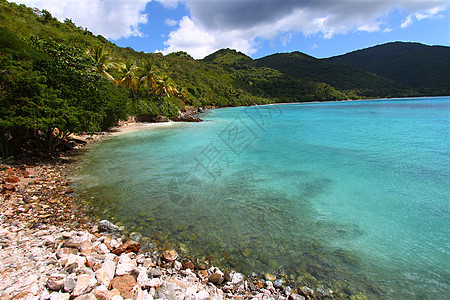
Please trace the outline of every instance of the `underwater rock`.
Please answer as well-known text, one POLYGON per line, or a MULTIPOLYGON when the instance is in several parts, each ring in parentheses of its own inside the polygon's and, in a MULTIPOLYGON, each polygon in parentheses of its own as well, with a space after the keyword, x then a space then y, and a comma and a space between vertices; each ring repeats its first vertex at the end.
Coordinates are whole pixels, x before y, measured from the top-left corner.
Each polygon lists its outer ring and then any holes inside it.
POLYGON ((314 291, 310 288, 306 286, 303 286, 298 289, 299 293, 303 295, 308 297, 312 297, 314 295, 314 291))
POLYGON ((224 280, 223 274, 218 273, 214 273, 210 275, 209 280, 211 282, 217 284, 221 284, 224 280))
POLYGON ((140 249, 141 248, 140 243, 130 240, 128 240, 117 248, 112 251, 113 254, 119 255, 123 253, 129 253, 131 252, 138 253, 140 249))
POLYGON ((114 224, 107 220, 101 220, 98 224, 98 228, 99 232, 115 232, 119 230, 118 226, 114 225, 114 224))
POLYGON ((162 255, 165 260, 170 262, 176 260, 178 257, 178 255, 176 251, 172 249, 168 249, 170 250, 165 250, 162 255))
POLYGON ((275 275, 269 273, 265 273, 264 276, 265 280, 268 281, 275 281, 277 279, 275 275))

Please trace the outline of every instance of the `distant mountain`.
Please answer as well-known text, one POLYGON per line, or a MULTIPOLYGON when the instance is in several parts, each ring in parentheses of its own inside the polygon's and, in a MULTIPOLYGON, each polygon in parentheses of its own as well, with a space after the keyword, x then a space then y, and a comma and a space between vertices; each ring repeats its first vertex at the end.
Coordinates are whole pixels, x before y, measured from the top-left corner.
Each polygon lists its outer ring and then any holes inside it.
POLYGON ((219 64, 225 67, 230 67, 237 70, 240 69, 245 68, 249 66, 254 66, 253 59, 241 52, 231 49, 221 49, 207 56, 202 60, 206 62, 219 64))
POLYGON ((333 57, 323 60, 324 62, 335 63, 368 71, 392 80, 419 91, 420 93, 430 95, 450 95, 450 47, 442 46, 429 46, 418 43, 402 42, 393 42, 347 53, 348 54, 333 57))
POLYGON ((230 49, 221 49, 204 58, 202 61, 213 64, 226 70, 232 74, 234 78, 234 83, 244 90, 250 91, 253 94, 263 97, 277 99, 277 102, 316 101, 320 101, 320 99, 336 100, 350 98, 350 97, 357 98, 365 95, 356 96, 353 92, 349 93, 341 91, 323 81, 308 76, 298 77, 278 69, 264 66, 243 53, 230 49))
POLYGON ((275 69, 299 79, 306 78, 319 82, 324 82, 340 90, 347 91, 353 91, 360 95, 369 96, 394 96, 399 94, 405 87, 398 83, 361 69, 349 66, 318 59, 300 52, 294 52, 290 53, 280 53, 267 56, 256 60, 255 62, 257 66, 275 69))

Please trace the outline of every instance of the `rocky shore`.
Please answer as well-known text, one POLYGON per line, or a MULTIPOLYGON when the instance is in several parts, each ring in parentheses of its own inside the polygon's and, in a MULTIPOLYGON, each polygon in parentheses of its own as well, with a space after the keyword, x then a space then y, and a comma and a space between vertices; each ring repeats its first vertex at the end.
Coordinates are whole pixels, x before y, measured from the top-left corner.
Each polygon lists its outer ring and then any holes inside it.
MULTIPOLYGON (((105 220, 95 223, 78 203, 66 169, 67 159, 58 158, 50 161, 28 161, 0 166, 0 299, 97 299, 101 300, 138 299, 291 299, 332 298, 332 290, 318 288, 314 290, 307 287, 287 287, 284 281, 273 274, 264 274, 264 278, 255 276, 248 278, 242 274, 231 270, 221 270, 181 257, 174 249, 162 249, 150 253, 142 251, 139 243, 124 237, 115 225, 105 220)), ((81 138, 76 141, 78 145, 88 143, 81 138)))

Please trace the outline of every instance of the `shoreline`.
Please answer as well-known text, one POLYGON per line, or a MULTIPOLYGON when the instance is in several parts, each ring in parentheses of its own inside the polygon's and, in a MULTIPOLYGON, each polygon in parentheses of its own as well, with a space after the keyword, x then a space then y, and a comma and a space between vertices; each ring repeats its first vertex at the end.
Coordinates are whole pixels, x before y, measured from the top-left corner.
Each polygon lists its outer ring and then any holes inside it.
POLYGON ((328 299, 332 298, 332 291, 322 287, 314 290, 306 286, 294 287, 285 286, 283 279, 273 274, 264 274, 263 278, 255 276, 247 278, 242 274, 232 270, 221 270, 213 266, 205 266, 194 260, 182 257, 172 249, 164 249, 151 253, 141 253, 139 244, 128 237, 120 236, 127 232, 100 232, 99 225, 77 197, 71 181, 69 168, 80 152, 90 145, 105 138, 127 133, 138 130, 171 126, 177 122, 153 123, 130 122, 115 128, 110 132, 97 134, 82 142, 72 151, 65 152, 55 159, 26 158, 10 164, 0 164, 0 200, 2 204, 0 211, 0 299, 79 299, 166 299, 170 297, 177 299, 289 299, 300 300, 313 297, 328 299), (131 281, 133 292, 120 290, 110 283, 114 280, 121 282, 126 279, 131 281), (99 270, 108 265, 107 257, 115 264, 114 271, 109 270, 110 276, 105 280, 105 274, 99 270), (122 253, 120 249, 128 247, 132 243, 136 248, 122 253))
POLYGON ((116 126, 112 127, 110 131, 108 133, 109 136, 115 136, 124 134, 141 130, 146 129, 158 128, 175 126, 178 122, 169 121, 167 122, 152 123, 148 122, 128 122, 120 126, 116 126))

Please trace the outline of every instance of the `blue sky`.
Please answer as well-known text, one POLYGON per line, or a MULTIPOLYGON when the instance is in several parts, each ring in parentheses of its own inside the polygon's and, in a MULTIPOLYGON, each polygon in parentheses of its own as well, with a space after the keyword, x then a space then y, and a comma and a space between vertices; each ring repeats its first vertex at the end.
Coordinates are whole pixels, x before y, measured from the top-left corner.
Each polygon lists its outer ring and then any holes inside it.
POLYGON ((70 18, 79 26, 86 27, 96 34, 101 34, 122 47, 130 47, 138 51, 170 53, 176 51, 185 51, 196 58, 201 58, 221 48, 230 48, 238 50, 256 58, 279 52, 300 51, 318 58, 328 57, 392 41, 405 41, 418 42, 431 45, 450 45, 450 15, 449 2, 440 0, 242 0, 52 0, 16 0, 15 2, 48 10, 60 20, 70 18))

